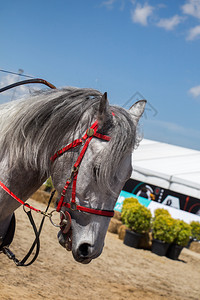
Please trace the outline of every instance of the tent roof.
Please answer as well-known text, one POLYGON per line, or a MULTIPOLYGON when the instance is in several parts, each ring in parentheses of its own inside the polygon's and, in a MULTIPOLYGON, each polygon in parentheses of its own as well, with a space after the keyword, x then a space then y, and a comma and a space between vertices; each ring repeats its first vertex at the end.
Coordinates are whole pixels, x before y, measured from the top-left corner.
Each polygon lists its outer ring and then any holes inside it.
POLYGON ((140 144, 138 148, 133 152, 133 172, 131 177, 137 180, 160 186, 166 189, 170 189, 177 192, 198 198, 200 198, 200 151, 190 149, 168 144, 145 139, 143 139, 140 144))

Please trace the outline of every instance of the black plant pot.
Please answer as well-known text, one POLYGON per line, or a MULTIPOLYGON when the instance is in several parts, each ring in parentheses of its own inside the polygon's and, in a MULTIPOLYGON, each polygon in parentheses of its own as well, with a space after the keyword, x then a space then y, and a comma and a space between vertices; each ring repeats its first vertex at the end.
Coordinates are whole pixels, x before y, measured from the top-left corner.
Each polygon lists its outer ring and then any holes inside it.
POLYGON ((160 240, 153 239, 152 244, 152 251, 153 253, 158 255, 161 256, 165 256, 169 247, 170 244, 164 242, 160 240))
POLYGON ((140 243, 141 239, 143 236, 144 235, 130 230, 126 230, 126 232, 124 240, 124 244, 131 247, 138 248, 139 248, 140 243))
POLYGON ((171 244, 168 249, 166 255, 169 258, 174 260, 178 260, 178 258, 183 248, 184 247, 176 244, 171 244))
POLYGON ((192 238, 191 237, 188 243, 185 247, 189 249, 192 242, 196 240, 192 238))

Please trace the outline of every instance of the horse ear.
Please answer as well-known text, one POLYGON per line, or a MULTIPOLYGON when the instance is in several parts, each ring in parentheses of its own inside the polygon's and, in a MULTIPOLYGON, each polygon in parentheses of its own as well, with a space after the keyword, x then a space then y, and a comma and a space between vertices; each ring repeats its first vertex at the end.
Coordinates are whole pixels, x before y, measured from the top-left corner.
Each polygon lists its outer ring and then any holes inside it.
POLYGON ((138 101, 130 107, 129 111, 131 114, 134 124, 137 125, 138 122, 140 118, 144 112, 146 103, 148 101, 144 100, 140 100, 138 101))
POLYGON ((107 92, 105 92, 102 96, 100 100, 99 108, 98 113, 98 122, 101 128, 102 125, 103 127, 103 125, 110 117, 111 115, 112 117, 111 113, 108 100, 107 97, 107 92))

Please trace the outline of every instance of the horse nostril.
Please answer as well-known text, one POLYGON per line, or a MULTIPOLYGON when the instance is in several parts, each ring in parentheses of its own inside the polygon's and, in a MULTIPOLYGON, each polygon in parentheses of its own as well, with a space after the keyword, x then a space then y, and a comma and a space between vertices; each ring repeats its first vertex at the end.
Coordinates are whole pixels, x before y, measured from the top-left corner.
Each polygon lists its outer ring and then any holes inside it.
POLYGON ((80 245, 78 249, 78 253, 80 257, 81 256, 87 257, 90 251, 89 252, 90 246, 90 244, 86 243, 84 243, 80 245))

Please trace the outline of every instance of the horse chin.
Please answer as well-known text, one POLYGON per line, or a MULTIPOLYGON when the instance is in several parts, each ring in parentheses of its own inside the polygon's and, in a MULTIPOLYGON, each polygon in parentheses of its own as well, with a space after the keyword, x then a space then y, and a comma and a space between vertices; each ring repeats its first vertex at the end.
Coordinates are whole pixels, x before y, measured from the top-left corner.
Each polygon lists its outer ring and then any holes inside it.
POLYGON ((76 261, 83 264, 89 264, 92 260, 97 258, 98 257, 99 257, 102 252, 102 249, 101 251, 97 253, 98 252, 94 253, 88 253, 88 255, 83 255, 78 252, 76 248, 72 248, 72 254, 75 260, 76 261))
POLYGON ((84 264, 89 264, 92 260, 92 258, 84 258, 76 257, 73 253, 72 251, 72 253, 74 258, 77 262, 84 264))

